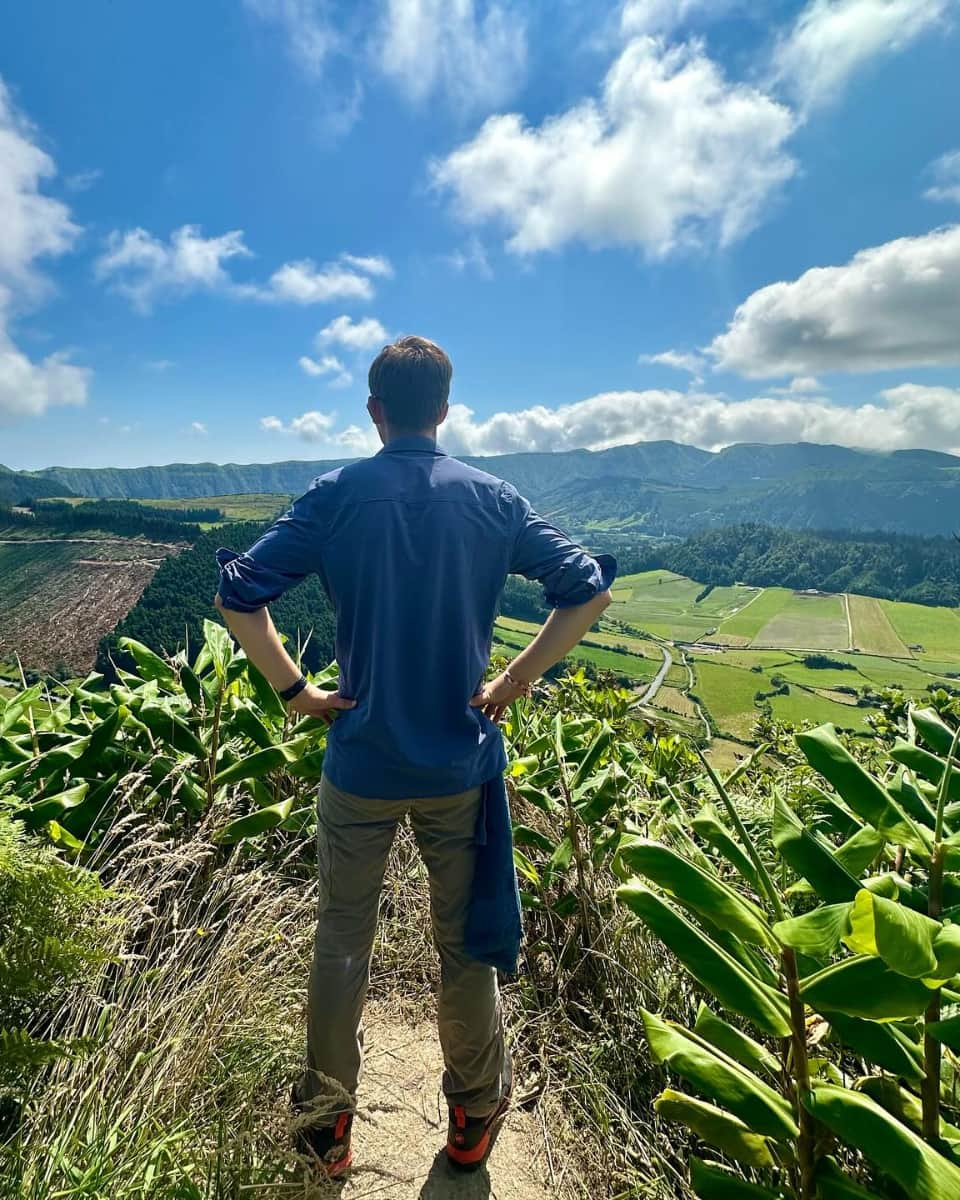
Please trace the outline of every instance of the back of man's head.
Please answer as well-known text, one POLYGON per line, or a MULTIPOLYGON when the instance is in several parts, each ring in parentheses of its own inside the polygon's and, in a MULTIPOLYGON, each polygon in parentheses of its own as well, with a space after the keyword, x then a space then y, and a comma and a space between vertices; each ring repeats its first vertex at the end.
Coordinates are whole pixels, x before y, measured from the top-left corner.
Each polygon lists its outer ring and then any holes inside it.
POLYGON ((418 336, 406 336, 383 348, 370 367, 368 382, 370 395, 380 401, 391 429, 399 433, 419 433, 433 428, 438 424, 448 399, 452 376, 452 364, 446 353, 434 342, 418 336))

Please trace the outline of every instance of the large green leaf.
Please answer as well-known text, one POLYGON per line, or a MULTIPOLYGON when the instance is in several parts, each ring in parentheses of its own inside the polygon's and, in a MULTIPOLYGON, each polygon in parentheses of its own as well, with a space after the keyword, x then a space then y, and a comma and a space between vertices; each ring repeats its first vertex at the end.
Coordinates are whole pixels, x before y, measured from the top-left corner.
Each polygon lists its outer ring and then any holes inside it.
POLYGON ((937 972, 937 961, 933 948, 934 940, 941 928, 940 924, 891 900, 885 899, 866 890, 861 890, 850 910, 850 930, 843 940, 855 954, 877 955, 893 970, 909 978, 918 979, 932 977, 937 972))
POLYGON ((778 1078, 781 1069, 779 1060, 773 1053, 712 1011, 704 1002, 699 1005, 694 1031, 701 1038, 753 1072, 778 1078))
POLYGON ((960 1053, 960 1014, 943 1020, 927 1023, 925 1027, 927 1032, 932 1036, 955 1051, 960 1053))
POLYGON ((787 864, 813 887, 818 896, 829 903, 840 903, 853 900, 861 886, 856 877, 835 858, 831 847, 817 835, 806 828, 781 795, 775 796, 772 838, 776 850, 787 864))
POLYGON ((586 782, 602 757, 610 747, 614 734, 613 729, 607 722, 603 722, 599 731, 588 747, 586 753, 580 761, 570 783, 570 788, 573 793, 586 782))
POLYGON ((921 709, 913 708, 910 713, 910 718, 917 732, 932 750, 940 756, 949 756, 953 745, 954 732, 939 716, 934 710, 929 708, 921 709))
POLYGON ((706 1163, 693 1157, 690 1161, 691 1184, 695 1195, 702 1200, 785 1200, 789 1193, 774 1190, 746 1181, 719 1165, 706 1163))
POLYGON ((895 803, 886 790, 849 752, 836 735, 833 725, 824 725, 814 730, 796 734, 797 743, 812 767, 827 779, 850 808, 892 842, 922 856, 928 855, 932 846, 932 832, 914 823, 895 803))
POLYGON ((665 1119, 685 1125, 703 1141, 716 1147, 733 1160, 755 1168, 774 1167, 774 1161, 767 1139, 753 1132, 738 1118, 716 1106, 671 1089, 665 1089, 654 1103, 655 1111, 665 1119))
POLYGON ((693 1038, 688 1032, 672 1022, 666 1022, 654 1014, 641 1010, 648 1041, 654 1059, 674 1071, 700 1092, 740 1118, 753 1132, 776 1139, 792 1139, 798 1132, 790 1104, 773 1088, 759 1080, 737 1063, 708 1045, 693 1038))
POLYGON ((14 815, 18 820, 22 820, 29 828, 37 827, 51 820, 60 818, 63 814, 81 805, 89 792, 89 783, 83 782, 62 792, 39 799, 17 810, 14 815))
POLYGON ((864 826, 833 852, 834 859, 854 876, 859 877, 875 862, 887 844, 885 837, 870 826, 864 826))
POLYGON ((752 1020, 761 1030, 774 1036, 785 1037, 790 1034, 789 1011, 786 997, 754 977, 735 959, 706 936, 658 895, 639 882, 632 882, 618 888, 617 895, 673 952, 694 978, 724 1006, 752 1020))
POLYGON ((871 1020, 895 1020, 918 1015, 924 1012, 930 1001, 931 992, 920 980, 909 979, 888 968, 879 957, 861 956, 843 960, 801 980, 801 994, 806 1003, 821 1013, 830 1011, 871 1020))
POLYGON ((845 1143, 859 1150, 870 1161, 893 1179, 904 1191, 909 1200, 960 1200, 960 1170, 874 1101, 859 1092, 829 1084, 817 1084, 803 1099, 804 1105, 813 1116, 845 1143))
MULTIPOLYGON (((946 768, 945 760, 915 744, 898 741, 889 752, 892 758, 906 766, 917 775, 939 788, 946 768)), ((947 787, 947 793, 950 800, 954 802, 960 801, 960 772, 954 765, 947 787)))
POLYGON ((153 735, 162 740, 165 746, 193 756, 202 760, 207 754, 204 745, 187 723, 166 704, 147 702, 140 707, 139 718, 150 730, 153 735))
POLYGON ((758 885, 756 871, 748 855, 730 835, 720 819, 716 809, 712 804, 708 803, 702 806, 699 812, 691 821, 691 828, 706 841, 715 847, 724 858, 733 865, 740 875, 756 889, 758 885))
POLYGON ((260 777, 278 769, 297 763, 302 756, 303 748, 303 739, 277 745, 245 755, 238 761, 218 772, 214 780, 214 786, 219 787, 250 778, 260 777))
MULTIPOLYGON (((897 1081, 888 1076, 870 1075, 861 1078, 854 1083, 855 1088, 867 1095, 895 1117, 918 1133, 923 1134, 923 1106, 918 1096, 899 1085, 897 1081)), ((955 1145, 960 1137, 960 1130, 940 1118, 940 1137, 955 1145)))
POLYGON ((858 1018, 831 1011, 823 1011, 822 1015, 831 1027, 832 1037, 874 1065, 915 1084, 919 1084, 924 1078, 922 1050, 893 1024, 858 1018))
POLYGON ((176 677, 172 666, 165 660, 144 644, 129 637, 121 637, 118 641, 119 648, 130 654, 136 664, 140 676, 145 680, 154 680, 170 687, 175 685, 176 677))
POLYGON ((850 903, 841 903, 821 906, 804 915, 779 922, 773 928, 776 937, 785 945, 813 958, 826 958, 832 955, 840 941, 849 930, 850 903))
POLYGON ((775 953, 780 949, 764 914, 759 907, 743 897, 713 874, 709 874, 661 843, 638 837, 625 837, 620 844, 618 854, 635 872, 650 879, 680 903, 707 917, 711 922, 748 943, 764 947, 775 953))
POLYGON ((207 652, 219 678, 224 679, 228 668, 233 660, 234 655, 233 642, 228 630, 222 625, 209 619, 204 619, 203 623, 204 641, 204 648, 207 652))
POLYGON ((278 803, 267 807, 246 816, 235 819, 227 824, 220 833, 218 840, 231 843, 258 836, 283 824, 291 814, 294 798, 290 797, 278 803))
POLYGON ((828 1158, 822 1160, 818 1166, 816 1177, 819 1200, 877 1200, 883 1194, 871 1191, 851 1180, 844 1174, 834 1160, 828 1158))

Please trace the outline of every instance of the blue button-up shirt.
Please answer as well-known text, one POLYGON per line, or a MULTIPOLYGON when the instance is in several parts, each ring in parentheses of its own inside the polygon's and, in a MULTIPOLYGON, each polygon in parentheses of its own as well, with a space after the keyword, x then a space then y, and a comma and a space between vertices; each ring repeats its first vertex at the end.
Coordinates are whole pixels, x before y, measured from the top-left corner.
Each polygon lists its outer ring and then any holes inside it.
POLYGON ((391 441, 377 455, 324 474, 245 555, 221 554, 220 598, 227 609, 250 612, 265 606, 309 574, 317 573, 335 610, 339 693, 357 701, 356 707, 339 713, 329 732, 324 771, 337 787, 361 796, 400 799, 453 794, 486 782, 503 770, 506 761, 498 727, 469 702, 480 687, 490 655, 494 621, 507 575, 514 572, 543 583, 548 606, 579 606, 610 586, 617 568, 610 555, 591 556, 537 514, 512 485, 445 454, 426 436, 404 436, 391 441))

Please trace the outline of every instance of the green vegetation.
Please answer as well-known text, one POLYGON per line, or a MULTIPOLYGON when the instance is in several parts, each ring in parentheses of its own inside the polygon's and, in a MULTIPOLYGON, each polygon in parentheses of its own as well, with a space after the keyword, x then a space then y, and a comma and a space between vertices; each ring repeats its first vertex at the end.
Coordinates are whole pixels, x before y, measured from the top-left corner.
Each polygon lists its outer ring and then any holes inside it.
MULTIPOLYGON (((769 525, 753 523, 705 529, 680 540, 647 541, 621 555, 626 570, 664 568, 715 587, 743 582, 762 587, 785 587, 798 590, 814 589, 833 593, 854 592, 868 596, 909 601, 930 605, 960 606, 960 546, 950 537, 908 537, 885 533, 846 533, 796 531, 793 520, 778 520, 771 516, 769 525)), ((767 511, 759 505, 755 511, 767 511)))
POLYGON ((702 585, 668 571, 655 570, 618 578, 613 593, 613 603, 608 614, 610 620, 672 640, 696 641, 718 627, 730 615, 749 601, 754 593, 747 588, 717 588, 701 601, 702 585))
POLYGON ((773 617, 757 633, 755 640, 757 646, 830 650, 849 648, 849 634, 843 597, 813 595, 794 593, 773 617))
MULTIPOLYGON (((192 650, 202 644, 204 615, 213 615, 213 598, 220 582, 215 556, 216 549, 222 545, 241 552, 249 548, 263 530, 261 524, 238 522, 200 535, 192 547, 163 561, 135 606, 125 615, 112 634, 101 642, 97 656, 97 669, 112 677, 112 661, 131 667, 119 644, 124 636, 141 641, 156 651, 171 653, 184 644, 192 650)), ((333 657, 334 621, 332 609, 317 577, 311 576, 270 606, 277 629, 288 638, 292 646, 303 646, 303 662, 313 671, 333 657)))
POLYGON ((724 621, 715 640, 732 645, 744 645, 753 640, 766 625, 778 615, 791 599, 792 593, 783 588, 767 588, 753 597, 740 611, 724 621))
MULTIPOLYGON (((233 521, 270 521, 287 508, 295 496, 264 493, 255 493, 175 499, 157 499, 143 498, 142 504, 168 512, 181 512, 199 508, 215 509, 219 515, 208 519, 212 522, 233 521)), ((207 523, 200 519, 201 524, 207 523)))
POLYGON ((860 652, 884 656, 908 658, 909 652, 895 632, 881 603, 874 598, 848 593, 847 601, 853 632, 852 647, 860 652))
POLYGON ((942 658, 954 660, 960 659, 960 613, 955 610, 929 608, 924 605, 883 602, 883 608, 898 636, 918 657, 942 658))
MULTIPOLYGON (((940 696, 940 715, 892 698, 879 713, 875 738, 844 741, 829 726, 798 734, 768 722, 767 746, 723 783, 684 738, 650 725, 629 691, 591 684, 581 671, 512 706, 504 726, 528 953, 522 977, 505 988, 517 1058, 553 1080, 544 1104, 564 1096, 581 1151, 597 1166, 591 1195, 778 1200, 949 1200, 960 1193, 955 1001, 960 985, 960 958, 951 920, 960 891, 952 850, 960 816, 956 763, 960 703, 940 696)), ((322 766, 326 728, 288 714, 220 626, 208 621, 198 654, 162 659, 140 644, 123 646, 136 667, 111 688, 95 675, 75 684, 17 689, 0 704, 0 845, 15 846, 12 858, 0 852, 0 997, 16 995, 15 1012, 0 1009, 6 1044, 25 1048, 20 1067, 3 1078, 0 1193, 28 1200, 223 1200, 245 1194, 303 1194, 302 1168, 286 1144, 284 1105, 301 1053, 300 1017, 316 898, 313 788, 322 766)), ((394 856, 373 985, 429 990, 434 976, 422 958, 425 881, 402 838, 394 856)))
POLYGON ((146 505, 130 501, 101 501, 46 500, 35 502, 29 510, 0 512, 0 527, 6 537, 40 538, 45 537, 70 537, 109 533, 123 537, 182 542, 193 540, 199 533, 198 521, 218 521, 221 515, 218 509, 208 507, 161 513, 146 505))

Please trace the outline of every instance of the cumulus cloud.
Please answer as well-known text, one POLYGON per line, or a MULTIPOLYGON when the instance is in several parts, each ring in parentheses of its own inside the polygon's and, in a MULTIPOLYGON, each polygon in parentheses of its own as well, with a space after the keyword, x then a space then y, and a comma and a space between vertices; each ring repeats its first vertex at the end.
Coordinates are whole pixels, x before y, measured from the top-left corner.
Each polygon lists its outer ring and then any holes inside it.
POLYGON ((272 275, 266 287, 246 286, 241 289, 244 294, 269 302, 291 302, 304 305, 327 302, 336 299, 351 299, 370 300, 375 292, 370 278, 348 265, 344 259, 318 267, 312 260, 307 259, 285 264, 272 275))
POLYGON ((184 225, 173 232, 167 243, 139 227, 126 232, 112 231, 107 240, 107 250, 95 261, 95 275, 99 280, 109 282, 114 289, 128 297, 140 311, 148 312, 159 298, 171 295, 182 295, 199 290, 227 290, 232 282, 224 264, 234 258, 251 256, 244 242, 242 230, 235 230, 216 237, 205 238, 197 225, 184 225))
POLYGON ((699 45, 669 46, 640 36, 630 41, 607 73, 599 100, 588 99, 534 126, 515 113, 490 117, 473 138, 431 166, 433 185, 451 196, 457 211, 467 223, 497 222, 507 229, 509 250, 524 254, 555 249, 572 240, 595 246, 636 245, 655 257, 714 236, 728 244, 754 227, 776 190, 794 173, 794 163, 783 148, 796 123, 791 111, 757 89, 729 81, 699 45))
POLYGON ((377 318, 367 317, 354 321, 347 315, 341 315, 335 318, 316 335, 316 344, 320 347, 339 345, 349 350, 356 351, 370 350, 381 347, 390 340, 390 334, 377 318))
POLYGON ((700 354, 689 352, 680 352, 673 349, 653 354, 643 354, 639 356, 638 363, 645 364, 660 365, 687 372, 692 376, 696 382, 700 382, 703 374, 709 364, 707 359, 700 354))
POLYGON ((960 356, 960 224, 919 236, 903 238, 861 251, 845 266, 810 269, 794 281, 776 283, 758 290, 739 306, 727 330, 715 338, 708 350, 718 366, 751 377, 810 374, 820 371, 871 371, 906 367, 958 365, 960 356))
POLYGON ((620 24, 622 33, 629 35, 667 32, 679 26, 699 10, 707 10, 706 15, 714 15, 730 6, 727 0, 625 0, 621 12, 620 24))
POLYGON ((334 355, 324 355, 318 361, 308 356, 301 356, 298 361, 301 368, 305 373, 313 377, 330 376, 329 383, 330 387, 347 387, 353 382, 353 376, 340 360, 334 355))
POLYGON ((26 118, 15 108, 4 83, 0 78, 0 282, 0 424, 27 416, 40 415, 52 406, 84 404, 92 372, 69 362, 67 353, 60 350, 35 363, 15 345, 9 326, 14 316, 40 301, 51 288, 37 261, 59 256, 71 249, 80 231, 71 219, 67 205, 42 193, 42 184, 57 172, 52 158, 36 144, 34 132, 26 118))
POLYGON ((276 269, 265 284, 235 281, 226 266, 232 259, 252 257, 240 229, 214 237, 204 237, 197 225, 185 225, 173 232, 167 243, 140 227, 126 232, 114 231, 108 236, 106 251, 95 261, 95 276, 132 300, 136 308, 147 314, 159 300, 182 296, 198 291, 219 292, 236 298, 272 303, 314 304, 346 299, 369 300, 375 293, 372 277, 392 277, 392 264, 382 256, 343 255, 319 267, 310 258, 288 262, 276 269))
POLYGON ((944 154, 934 161, 928 169, 934 181, 933 185, 925 191, 925 196, 930 200, 960 203, 960 148, 944 154))
POLYGON ((960 450, 960 390, 905 385, 882 393, 876 402, 848 408, 825 398, 765 397, 736 400, 718 394, 664 390, 610 392, 556 408, 540 406, 478 420, 470 408, 454 404, 440 434, 443 447, 455 453, 484 455, 524 451, 559 451, 577 448, 598 450, 641 441, 671 440, 714 450, 736 442, 778 443, 800 441, 838 444, 880 450, 923 447, 960 450))
POLYGON ((501 3, 466 0, 387 0, 382 30, 372 58, 377 66, 412 102, 421 103, 434 93, 443 93, 462 110, 474 110, 500 103, 514 91, 524 74, 527 54, 525 20, 517 8, 501 3))
POLYGON ((208 428, 205 423, 198 421, 192 421, 190 428, 192 432, 201 435, 206 435, 208 432, 208 428))
POLYGON ((954 0, 812 0, 800 13, 793 27, 779 42, 774 53, 774 72, 777 79, 804 108, 815 107, 836 99, 853 75, 874 59, 900 50, 943 20, 954 0))
POLYGON ((337 456, 355 456, 373 454, 380 446, 379 439, 372 425, 366 428, 350 425, 341 430, 336 430, 337 416, 336 412, 309 411, 286 422, 275 416, 260 418, 260 428, 265 431, 295 437, 305 442, 321 444, 328 453, 337 456))

